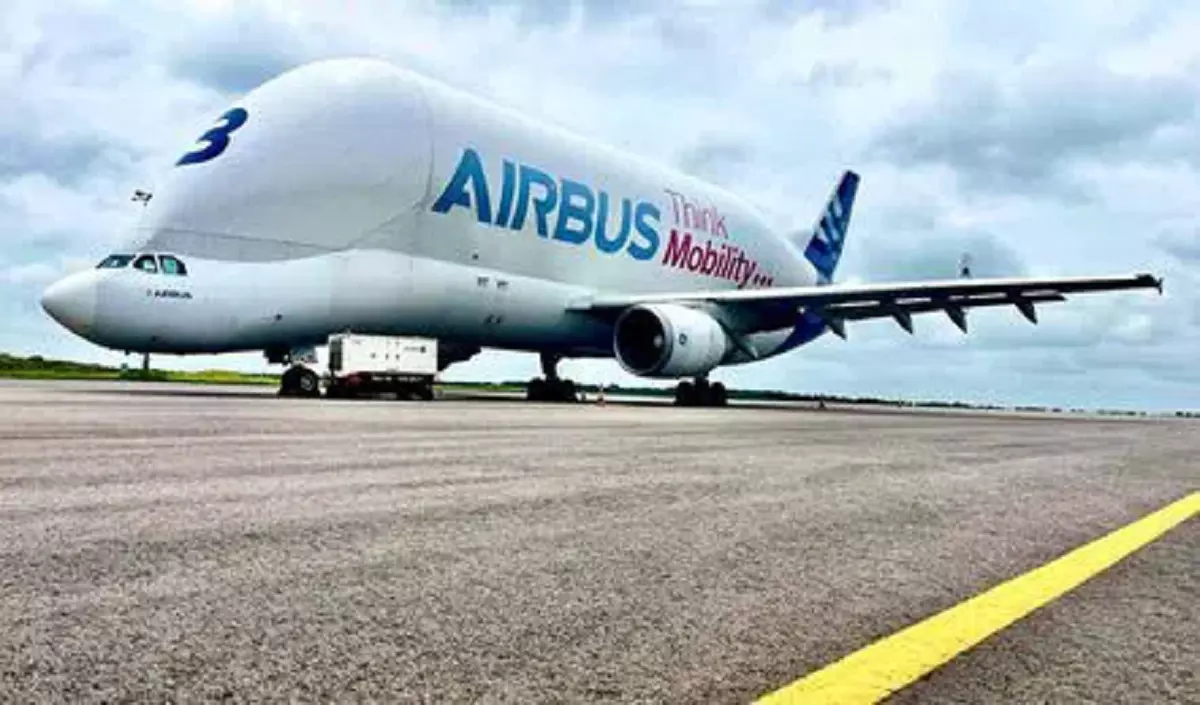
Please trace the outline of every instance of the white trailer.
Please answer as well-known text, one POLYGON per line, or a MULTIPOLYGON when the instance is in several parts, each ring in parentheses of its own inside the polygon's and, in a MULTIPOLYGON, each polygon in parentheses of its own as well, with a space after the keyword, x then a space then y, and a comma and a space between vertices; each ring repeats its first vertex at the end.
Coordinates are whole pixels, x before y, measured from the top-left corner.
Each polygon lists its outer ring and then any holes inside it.
POLYGON ((423 400, 433 400, 433 384, 438 371, 438 348, 436 339, 409 337, 342 334, 330 337, 328 344, 329 364, 326 393, 327 397, 344 398, 394 392, 400 400, 412 398, 423 400))

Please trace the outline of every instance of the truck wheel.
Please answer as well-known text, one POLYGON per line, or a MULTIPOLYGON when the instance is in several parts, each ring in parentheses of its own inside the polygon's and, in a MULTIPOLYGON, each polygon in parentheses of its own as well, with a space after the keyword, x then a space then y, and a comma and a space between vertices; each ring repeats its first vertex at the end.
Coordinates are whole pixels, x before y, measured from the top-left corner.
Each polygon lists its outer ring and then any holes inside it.
POLYGON ((320 380, 318 375, 313 371, 304 367, 300 367, 296 380, 298 396, 309 397, 320 397, 320 380))
POLYGON ((418 393, 418 399, 425 401, 432 401, 434 398, 434 390, 432 382, 426 382, 420 386, 418 393))
POLYGON ((298 373, 299 368, 293 367, 284 371, 280 380, 279 396, 289 397, 298 395, 299 384, 298 373))

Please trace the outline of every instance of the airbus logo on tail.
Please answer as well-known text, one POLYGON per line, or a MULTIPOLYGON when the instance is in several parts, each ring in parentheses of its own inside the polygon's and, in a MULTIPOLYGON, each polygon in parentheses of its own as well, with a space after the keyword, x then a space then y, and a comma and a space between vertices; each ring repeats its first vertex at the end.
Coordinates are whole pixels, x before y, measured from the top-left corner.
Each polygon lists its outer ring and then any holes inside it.
POLYGON ((568 178, 557 178, 534 166, 503 160, 499 194, 492 190, 479 155, 474 149, 465 148, 455 171, 432 206, 433 212, 446 213, 456 206, 472 210, 480 223, 523 231, 531 217, 538 236, 576 245, 590 243, 601 252, 607 254, 625 253, 636 260, 648 260, 654 257, 660 246, 658 227, 661 214, 658 206, 646 201, 634 201, 627 197, 617 201, 606 192, 568 178))

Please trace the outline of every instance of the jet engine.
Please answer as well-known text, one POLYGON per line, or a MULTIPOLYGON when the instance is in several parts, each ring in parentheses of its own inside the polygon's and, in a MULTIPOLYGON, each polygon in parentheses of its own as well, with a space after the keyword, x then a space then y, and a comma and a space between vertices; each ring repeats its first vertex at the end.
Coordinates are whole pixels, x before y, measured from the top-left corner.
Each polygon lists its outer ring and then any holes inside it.
POLYGON ((614 352, 618 361, 626 371, 639 376, 670 378, 704 375, 721 363, 730 347, 730 341, 722 326, 711 316, 702 311, 676 304, 644 304, 629 308, 618 318, 614 331, 614 352))

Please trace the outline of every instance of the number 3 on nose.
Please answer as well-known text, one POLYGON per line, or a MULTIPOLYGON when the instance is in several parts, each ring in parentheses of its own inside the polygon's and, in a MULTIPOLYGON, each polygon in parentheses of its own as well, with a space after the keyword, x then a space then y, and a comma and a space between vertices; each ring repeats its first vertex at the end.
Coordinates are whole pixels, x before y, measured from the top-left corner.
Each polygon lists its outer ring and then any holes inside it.
POLYGON ((230 143, 230 135, 245 124, 248 118, 248 112, 242 108, 233 108, 221 116, 219 124, 202 135, 199 140, 203 145, 180 158, 176 166, 204 163, 215 158, 224 152, 230 143))

